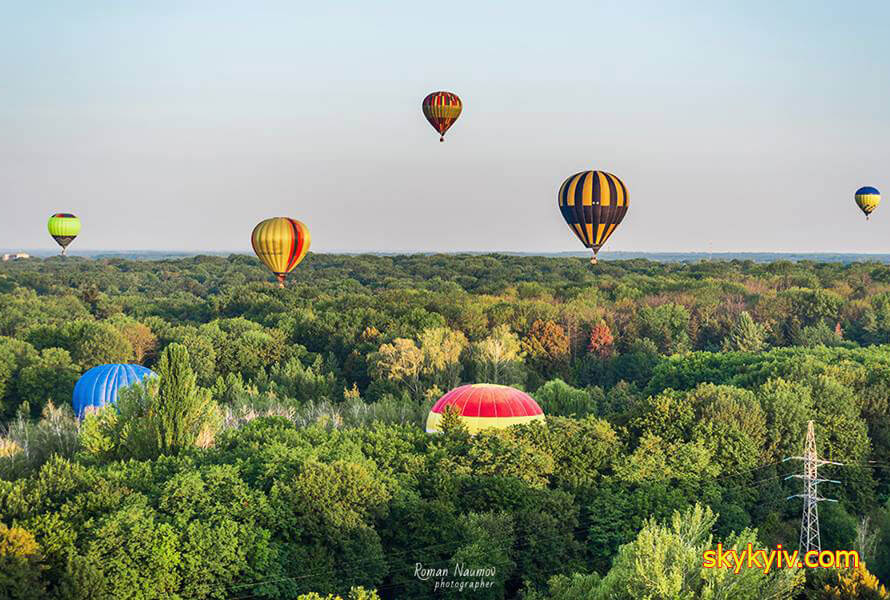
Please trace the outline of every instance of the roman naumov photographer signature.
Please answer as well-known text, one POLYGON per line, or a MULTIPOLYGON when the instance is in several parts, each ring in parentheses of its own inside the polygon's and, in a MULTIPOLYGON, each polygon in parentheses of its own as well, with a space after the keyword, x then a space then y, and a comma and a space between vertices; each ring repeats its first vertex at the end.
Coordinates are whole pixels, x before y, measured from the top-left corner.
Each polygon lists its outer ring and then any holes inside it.
POLYGON ((449 589, 453 589, 458 591, 486 589, 493 587, 496 568, 492 567, 473 568, 458 562, 451 567, 426 567, 418 561, 415 565, 414 575, 421 581, 434 581, 434 591, 449 589))

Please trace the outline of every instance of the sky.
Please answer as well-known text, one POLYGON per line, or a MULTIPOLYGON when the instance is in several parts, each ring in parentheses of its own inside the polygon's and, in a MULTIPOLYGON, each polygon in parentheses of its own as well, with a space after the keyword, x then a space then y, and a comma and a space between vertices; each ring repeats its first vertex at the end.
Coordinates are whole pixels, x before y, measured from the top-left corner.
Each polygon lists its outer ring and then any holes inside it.
POLYGON ((84 224, 73 249, 131 249, 249 251, 251 228, 267 216, 292 216, 308 224, 314 252, 508 251, 553 252, 583 249, 559 214, 555 193, 566 176, 595 168, 619 175, 630 191, 630 210, 605 250, 654 251, 889 252, 890 206, 880 207, 868 223, 853 203, 853 192, 863 184, 890 191, 890 2, 768 1, 723 2, 471 1, 165 1, 0 2, 0 248, 52 248, 45 223, 53 212, 74 212, 84 224), (433 90, 451 90, 463 99, 464 112, 442 142, 420 113, 421 99, 433 90))

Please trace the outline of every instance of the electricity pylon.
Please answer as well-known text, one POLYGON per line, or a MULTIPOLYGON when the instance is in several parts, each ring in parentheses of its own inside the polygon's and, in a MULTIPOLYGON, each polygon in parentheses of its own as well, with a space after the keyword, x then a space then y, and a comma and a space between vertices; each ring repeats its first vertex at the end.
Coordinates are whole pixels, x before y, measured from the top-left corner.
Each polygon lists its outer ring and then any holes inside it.
POLYGON ((783 462, 790 460, 803 460, 804 474, 798 474, 790 475, 784 479, 799 478, 804 481, 804 490, 802 494, 792 495, 785 499, 800 498, 804 500, 798 549, 801 556, 810 551, 821 552, 821 544, 818 514, 818 503, 822 501, 837 502, 837 500, 818 497, 818 483, 841 483, 836 480, 820 479, 818 475, 818 467, 825 465, 842 465, 842 463, 818 459, 814 430, 814 424, 811 419, 808 423, 804 456, 786 457, 783 462))

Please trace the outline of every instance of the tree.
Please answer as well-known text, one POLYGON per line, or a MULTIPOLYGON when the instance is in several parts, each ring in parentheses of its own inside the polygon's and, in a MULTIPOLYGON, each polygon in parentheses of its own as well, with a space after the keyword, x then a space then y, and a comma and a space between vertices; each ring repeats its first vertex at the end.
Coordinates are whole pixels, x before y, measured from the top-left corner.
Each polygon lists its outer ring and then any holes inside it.
POLYGON ((535 320, 528 333, 522 340, 522 349, 526 354, 531 365, 535 367, 539 373, 548 376, 560 373, 567 367, 569 358, 569 340, 563 328, 553 321, 535 320))
POLYGON ((94 598, 129 598, 159 599, 174 597, 182 582, 180 572, 177 567, 181 558, 179 537, 173 526, 161 521, 156 511, 148 507, 144 498, 140 501, 102 515, 87 525, 82 553, 72 554, 66 566, 66 582, 71 590, 69 597, 86 600, 94 598))
POLYGON ((701 441, 691 442, 667 442, 654 435, 648 434, 641 438, 637 447, 632 454, 626 455, 616 462, 614 469, 616 477, 625 482, 638 482, 677 479, 698 479, 704 476, 716 476, 719 472, 719 465, 715 464, 711 453, 701 441))
MULTIPOLYGON (((697 505, 681 513, 676 511, 668 524, 660 525, 653 519, 647 521, 635 540, 621 548, 610 570, 603 578, 592 598, 614 600, 650 598, 729 598, 736 600, 759 600, 763 598, 790 598, 802 582, 803 573, 795 569, 779 569, 765 575, 760 567, 744 567, 737 573, 725 568, 705 568, 702 563, 705 551, 714 549, 714 542, 710 533, 718 517, 708 508, 697 505)), ((725 551, 734 550, 740 553, 749 543, 758 546, 756 531, 745 530, 722 541, 725 551)))
POLYGON ((181 338, 170 340, 181 344, 187 348, 190 356, 190 365, 198 378, 198 382, 202 385, 208 385, 213 381, 218 372, 217 354, 212 342, 209 338, 201 335, 200 333, 194 332, 186 335, 181 338))
POLYGON ((39 600, 45 597, 46 586, 43 580, 43 573, 47 568, 43 563, 43 558, 39 546, 30 532, 19 527, 8 527, 0 521, 0 598, 12 600, 39 600))
POLYGON ((812 418, 813 410, 813 401, 810 387, 803 384, 790 382, 781 378, 771 379, 758 388, 757 394, 766 417, 766 441, 765 454, 768 461, 780 460, 788 456, 800 455, 803 450, 803 442, 808 420, 812 418))
POLYGON ((505 323, 495 327, 487 338, 473 344, 470 353, 471 361, 474 368, 476 381, 510 385, 520 384, 525 380, 522 366, 523 355, 519 339, 505 323))
POLYGON ((361 587, 352 587, 345 598, 339 595, 333 595, 331 594, 323 596, 317 593, 302 594, 297 596, 295 600, 381 600, 376 591, 368 591, 361 587))
POLYGON ((325 372, 325 366, 319 356, 311 366, 304 366, 300 358, 294 357, 286 362, 273 365, 269 373, 269 384, 258 386, 261 391, 270 391, 280 398, 292 398, 302 403, 336 399, 339 394, 336 376, 330 372, 325 372))
POLYGON ((422 396, 422 385, 420 377, 424 366, 424 353, 413 340, 405 338, 397 338, 390 344, 382 344, 377 352, 373 354, 370 360, 376 376, 386 380, 404 383, 408 386, 415 400, 419 400, 422 396))
POLYGON ((668 390, 655 396, 651 396, 645 400, 637 403, 632 409, 637 414, 629 423, 630 430, 637 436, 654 435, 668 442, 680 442, 687 441, 695 419, 694 407, 685 394, 668 390))
POLYGON ((553 480, 561 487, 575 489, 597 484, 609 472, 615 459, 619 456, 622 446, 617 433, 607 421, 590 416, 583 418, 567 418, 548 416, 546 428, 530 427, 515 428, 512 433, 529 444, 548 451, 554 462, 553 480))
MULTIPOLYGON (((511 554, 516 541, 511 515, 504 513, 486 512, 488 513, 471 513, 462 517, 460 525, 464 531, 465 543, 453 553, 450 563, 457 572, 457 564, 463 569, 474 571, 483 571, 490 570, 490 575, 454 577, 455 573, 451 575, 451 581, 458 583, 465 581, 469 583, 478 582, 489 585, 471 591, 473 597, 493 600, 503 598, 506 581, 514 565, 511 554)), ((443 590, 446 598, 464 598, 469 590, 455 588, 443 590)))
POLYGON ((600 321, 591 331, 588 347, 588 351, 602 358, 609 358, 613 352, 613 348, 614 338, 609 328, 604 321, 600 321))
POLYGON ((370 586, 378 585, 387 569, 381 540, 372 523, 383 516, 385 507, 391 498, 390 492, 373 465, 364 465, 344 460, 335 460, 329 463, 307 460, 301 462, 298 474, 278 478, 268 496, 277 535, 287 546, 283 549, 284 573, 294 577, 299 589, 320 589, 326 591, 361 585, 370 586))
POLYGON ((147 358, 153 357, 158 345, 158 338, 153 332, 151 328, 144 324, 131 319, 119 319, 116 324, 119 330, 130 344, 133 349, 134 362, 142 365, 147 358))
MULTIPOLYGON (((509 428, 507 429, 490 429, 479 432, 472 438, 467 456, 460 459, 468 464, 473 474, 481 477, 514 478, 534 487, 544 487, 555 466, 554 460, 549 448, 527 444, 521 434, 509 428)), ((541 427, 536 424, 531 427, 541 427)))
POLYGON ((779 295, 790 303, 792 316, 797 319, 801 326, 814 325, 827 319, 835 323, 844 302, 842 298, 837 294, 829 290, 793 288, 783 292, 779 295))
POLYGON ((30 343, 11 338, 0 336, 0 418, 13 416, 18 408, 21 401, 16 392, 16 381, 18 376, 23 369, 38 362, 39 357, 38 353, 30 343))
POLYGON ((32 416, 36 417, 40 415, 48 401, 58 406, 70 403, 74 387, 80 375, 79 371, 72 363, 69 353, 61 348, 48 348, 41 351, 39 359, 32 364, 22 369, 19 375, 17 389, 21 400, 28 403, 32 416))
POLYGON ((77 320, 60 325, 41 325, 33 327, 24 335, 38 350, 53 347, 59 347, 68 351, 73 362, 83 370, 102 364, 131 362, 133 355, 133 347, 120 331, 108 323, 86 320, 77 320))
POLYGON ((877 577, 869 572, 863 562, 859 567, 837 573, 837 581, 833 584, 826 584, 818 597, 821 600, 890 600, 890 592, 878 581, 877 577))
POLYGON ((849 344, 844 341, 842 333, 837 327, 831 327, 825 321, 820 321, 815 324, 803 327, 792 341, 797 345, 808 347, 829 346, 827 347, 849 344))
POLYGON ((585 574, 581 573, 574 573, 570 575, 555 575, 548 582, 548 588, 546 594, 533 589, 525 591, 522 597, 525 600, 591 600, 601 582, 601 577, 596 573, 585 574))
POLYGON ((758 352, 764 349, 766 345, 766 340, 767 330, 765 326, 757 323, 747 311, 742 311, 733 325, 730 330, 729 335, 725 338, 723 347, 724 351, 758 352))
POLYGON ((151 458, 166 454, 175 455, 190 447, 211 445, 221 421, 221 416, 209 390, 197 386, 196 377, 190 366, 188 352, 184 346, 172 343, 164 349, 156 370, 158 376, 148 378, 121 391, 117 405, 119 416, 111 407, 86 420, 96 419, 83 430, 96 436, 96 429, 108 442, 93 440, 91 446, 102 452, 113 447, 118 455, 137 458, 151 458))
POLYGON ((61 347, 69 350, 72 360, 84 370, 100 364, 119 363, 128 363, 132 361, 133 351, 132 347, 125 337, 113 327, 105 323, 97 322, 81 321, 66 325, 63 330, 66 345, 61 347))
POLYGON ((640 326, 640 337, 652 340, 662 354, 670 354, 691 350, 690 340, 688 332, 690 317, 689 311, 683 306, 675 303, 666 303, 656 306, 645 306, 639 311, 640 326))
POLYGON ((634 341, 627 352, 608 361, 610 369, 610 379, 614 382, 626 381, 644 387, 651 379, 655 368, 660 362, 658 346, 653 341, 647 338, 643 338, 634 341))
POLYGON ((427 376, 433 384, 449 389, 457 386, 460 382, 461 363, 460 359, 468 344, 466 337, 462 332, 443 327, 425 329, 419 336, 420 348, 423 354, 424 363, 422 369, 423 374, 427 376))
POLYGON ((753 392, 727 385, 700 384, 689 396, 692 404, 697 407, 697 417, 692 437, 700 440, 712 453, 714 458, 725 470, 734 471, 752 467, 759 463, 762 458, 766 435, 766 417, 757 397, 753 392))
MULTIPOLYGON (((581 417, 599 412, 596 402, 586 390, 574 388, 560 379, 554 379, 541 386, 533 395, 546 415, 574 416, 581 417)), ((592 388, 600 391, 599 388, 592 388)))

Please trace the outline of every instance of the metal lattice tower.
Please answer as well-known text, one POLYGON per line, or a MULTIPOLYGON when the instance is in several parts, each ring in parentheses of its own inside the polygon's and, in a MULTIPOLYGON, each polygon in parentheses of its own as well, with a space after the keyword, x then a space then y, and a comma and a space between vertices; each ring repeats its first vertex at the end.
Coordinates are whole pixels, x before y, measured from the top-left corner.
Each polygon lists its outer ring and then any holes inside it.
POLYGON ((803 479, 804 485, 803 494, 791 495, 787 499, 802 497, 804 502, 801 523, 799 543, 798 549, 801 555, 811 551, 821 552, 821 544, 818 514, 818 503, 822 501, 837 502, 837 500, 819 497, 818 492, 818 483, 841 483, 836 480, 820 479, 818 475, 818 467, 824 465, 841 465, 842 463, 818 459, 814 429, 814 422, 810 420, 807 427, 804 455, 799 457, 788 457, 783 460, 799 460, 803 461, 804 474, 796 474, 788 476, 784 479, 797 478, 803 479))

